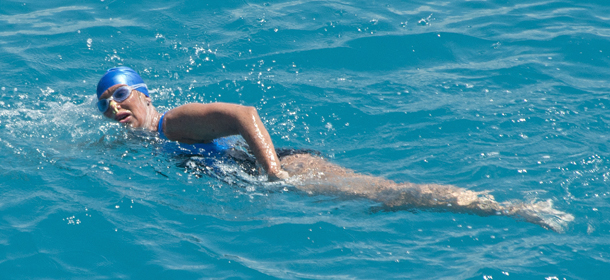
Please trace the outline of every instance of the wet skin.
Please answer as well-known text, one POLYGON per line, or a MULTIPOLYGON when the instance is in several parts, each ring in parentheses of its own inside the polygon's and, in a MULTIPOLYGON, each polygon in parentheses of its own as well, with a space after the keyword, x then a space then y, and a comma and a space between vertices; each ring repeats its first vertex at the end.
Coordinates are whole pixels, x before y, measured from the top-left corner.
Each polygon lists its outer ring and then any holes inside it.
POLYGON ((570 222, 574 220, 574 216, 554 208, 552 201, 526 202, 516 201, 497 202, 494 197, 485 191, 477 192, 451 185, 427 184, 399 183, 379 177, 362 174, 329 162, 321 157, 304 154, 298 154, 283 157, 281 162, 282 168, 290 173, 291 177, 286 181, 300 190, 310 194, 334 194, 349 197, 357 197, 364 198, 379 202, 388 209, 428 209, 461 213, 465 212, 483 216, 502 215, 514 217, 527 221, 558 232, 563 232, 570 222))

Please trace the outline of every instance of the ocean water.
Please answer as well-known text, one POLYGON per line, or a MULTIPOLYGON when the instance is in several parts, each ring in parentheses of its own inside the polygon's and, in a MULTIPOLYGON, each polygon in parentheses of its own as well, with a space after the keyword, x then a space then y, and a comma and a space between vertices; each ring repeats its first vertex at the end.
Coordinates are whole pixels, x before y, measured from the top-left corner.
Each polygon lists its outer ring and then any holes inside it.
POLYGON ((606 1, 356 1, 22 1, 0 0, 0 279, 542 279, 604 279, 610 269, 610 150, 608 146, 610 128, 609 65, 610 59, 610 3, 606 1), (161 152, 153 136, 130 130, 104 119, 95 108, 95 85, 106 69, 120 65, 130 66, 139 72, 152 90, 153 103, 162 111, 191 102, 232 102, 257 107, 277 147, 316 149, 332 162, 361 172, 402 182, 451 184, 474 191, 488 190, 499 200, 552 201, 556 208, 576 216, 562 234, 516 219, 414 209, 390 211, 371 201, 334 196, 309 195, 254 177, 243 177, 231 163, 224 166, 225 175, 203 175, 184 168, 184 160, 161 152))

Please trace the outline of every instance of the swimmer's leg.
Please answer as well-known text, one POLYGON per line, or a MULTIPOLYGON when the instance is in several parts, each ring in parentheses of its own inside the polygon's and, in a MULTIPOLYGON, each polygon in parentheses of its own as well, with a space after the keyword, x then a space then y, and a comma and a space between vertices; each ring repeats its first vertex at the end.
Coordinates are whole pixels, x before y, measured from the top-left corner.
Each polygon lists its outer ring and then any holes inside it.
POLYGON ((292 177, 286 181, 297 188, 310 194, 326 194, 343 195, 366 198, 382 203, 387 207, 411 207, 444 210, 455 212, 466 212, 483 216, 496 215, 503 215, 521 217, 525 220, 559 232, 573 219, 572 215, 553 209, 551 203, 540 203, 530 204, 510 202, 498 203, 494 197, 486 192, 476 192, 450 185, 400 183, 377 177, 356 173, 352 170, 333 164, 320 157, 307 154, 297 154, 286 156, 281 159, 282 168, 290 173, 292 177))

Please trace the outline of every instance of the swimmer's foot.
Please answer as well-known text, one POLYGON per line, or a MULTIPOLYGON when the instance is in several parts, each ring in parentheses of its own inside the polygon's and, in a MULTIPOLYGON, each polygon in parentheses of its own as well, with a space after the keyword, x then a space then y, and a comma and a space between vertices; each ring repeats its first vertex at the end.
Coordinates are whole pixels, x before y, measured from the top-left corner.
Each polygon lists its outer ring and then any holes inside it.
POLYGON ((508 214, 521 217, 527 221, 542 226, 543 228, 552 230, 559 233, 563 233, 567 228, 569 223, 574 220, 574 216, 570 214, 553 208, 553 204, 551 200, 528 203, 523 203, 507 205, 506 206, 508 214))

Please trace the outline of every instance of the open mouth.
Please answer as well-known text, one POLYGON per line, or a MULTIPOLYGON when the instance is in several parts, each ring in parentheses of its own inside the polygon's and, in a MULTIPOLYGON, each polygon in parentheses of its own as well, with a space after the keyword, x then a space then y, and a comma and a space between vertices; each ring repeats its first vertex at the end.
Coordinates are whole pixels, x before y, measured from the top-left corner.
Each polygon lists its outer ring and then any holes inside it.
POLYGON ((115 120, 119 121, 119 122, 123 123, 129 120, 130 116, 131 115, 127 112, 120 112, 122 113, 117 113, 115 116, 115 120))

